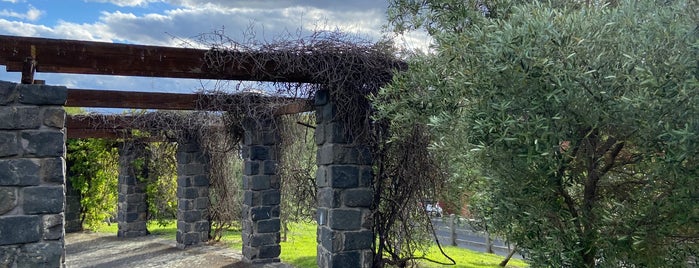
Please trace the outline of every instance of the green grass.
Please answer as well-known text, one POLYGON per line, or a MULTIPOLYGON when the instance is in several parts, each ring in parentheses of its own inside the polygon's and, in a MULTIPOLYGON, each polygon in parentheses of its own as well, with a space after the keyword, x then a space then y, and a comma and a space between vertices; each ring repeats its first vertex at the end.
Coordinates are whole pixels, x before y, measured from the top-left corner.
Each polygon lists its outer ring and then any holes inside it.
MULTIPOLYGON (((281 258, 283 262, 291 264, 296 267, 302 268, 309 267, 317 267, 316 258, 316 225, 307 223, 293 223, 289 225, 289 235, 287 241, 281 243, 282 250, 281 254, 281 258)), ((426 261, 421 261, 417 267, 451 267, 468 268, 501 267, 497 265, 505 258, 501 256, 493 254, 482 253, 455 247, 444 247, 444 252, 456 261, 456 265, 451 266, 447 266, 426 261)), ((450 263, 450 261, 440 253, 437 246, 432 246, 427 257, 445 263, 450 263)), ((526 263, 517 259, 513 259, 508 263, 508 267, 527 267, 526 263)))
POLYGON ((118 231, 118 224, 116 223, 108 224, 104 223, 100 225, 93 228, 91 231, 102 233, 112 233, 116 234, 118 231))
POLYGON ((222 235, 221 242, 222 243, 227 246, 231 248, 239 251, 242 250, 242 237, 241 230, 239 229, 229 229, 223 232, 225 233, 222 235))
MULTIPOLYGON (((166 222, 166 224, 162 226, 155 221, 149 221, 147 224, 147 229, 151 234, 163 236, 168 239, 176 239, 177 223, 174 219, 166 222)), ((108 224, 104 223, 104 224, 98 226, 92 231, 103 233, 112 233, 116 234, 118 231, 118 227, 117 223, 108 224)))
POLYGON ((290 223, 288 236, 286 242, 281 242, 281 260, 286 263, 291 264, 296 267, 317 267, 316 256, 317 256, 316 229, 316 225, 309 223, 290 223))
MULTIPOLYGON (((281 254, 280 258, 284 262, 300 268, 311 267, 317 267, 316 258, 316 225, 311 223, 291 223, 289 226, 289 231, 286 243, 281 241, 281 254)), ((456 261, 456 265, 450 266, 425 261, 421 261, 417 266, 426 268, 439 267, 480 268, 495 268, 502 261, 504 257, 492 254, 482 253, 460 248, 452 247, 444 247, 444 252, 456 261)), ((153 221, 148 223, 147 227, 151 234, 163 236, 168 239, 174 240, 176 235, 176 221, 172 220, 162 227, 153 221)), ((231 229, 226 231, 221 240, 223 244, 235 250, 242 250, 242 242, 240 230, 231 229)), ((450 261, 440 253, 438 247, 432 246, 427 257, 445 263, 450 263, 450 261)), ((107 225, 105 224, 99 227, 94 231, 106 233, 116 233, 118 229, 116 224, 107 225)), ((508 267, 527 267, 526 263, 517 259, 513 259, 508 263, 508 267)))
MULTIPOLYGON (((505 258, 498 255, 478 252, 460 248, 448 246, 450 247, 443 247, 444 252, 456 262, 456 265, 450 266, 448 267, 457 267, 461 268, 474 267, 500 267, 498 264, 505 258)), ((437 246, 432 246, 427 257, 445 263, 451 263, 448 259, 441 254, 437 246)), ((520 259, 511 259, 509 262, 507 267, 525 267, 528 265, 520 259)), ((419 267, 444 267, 444 265, 426 261, 422 261, 419 265, 419 267)))

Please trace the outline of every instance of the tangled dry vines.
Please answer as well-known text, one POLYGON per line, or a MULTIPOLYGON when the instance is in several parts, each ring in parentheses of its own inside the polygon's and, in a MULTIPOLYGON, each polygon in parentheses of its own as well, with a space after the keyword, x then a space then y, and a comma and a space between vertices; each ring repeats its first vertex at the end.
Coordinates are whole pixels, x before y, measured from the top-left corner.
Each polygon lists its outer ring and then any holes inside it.
MULTIPOLYGON (((404 264, 413 258, 412 251, 429 238, 412 233, 417 226, 428 226, 429 218, 420 216, 419 200, 434 191, 425 187, 425 181, 435 181, 437 167, 427 150, 428 136, 425 129, 416 128, 412 136, 405 139, 392 140, 393 144, 387 145, 391 139, 389 124, 374 121, 373 108, 368 98, 375 94, 391 80, 395 71, 406 68, 405 63, 396 59, 396 54, 390 42, 373 43, 351 38, 345 34, 334 32, 315 32, 309 37, 278 41, 273 43, 239 43, 227 37, 221 31, 199 36, 199 41, 211 48, 204 59, 208 69, 223 73, 232 68, 246 68, 247 73, 254 74, 251 80, 276 81, 271 83, 255 82, 218 82, 200 91, 206 102, 198 105, 202 110, 187 112, 169 112, 137 113, 120 119, 124 129, 138 129, 148 132, 151 138, 156 137, 175 141, 195 136, 211 157, 212 206, 209 217, 215 222, 215 236, 240 218, 239 184, 239 177, 230 165, 238 158, 239 144, 244 135, 243 124, 245 120, 269 120, 288 98, 312 99, 319 90, 327 90, 331 99, 336 103, 335 121, 344 122, 344 135, 353 135, 352 140, 367 144, 373 149, 372 156, 377 164, 374 184, 376 193, 373 207, 374 229, 378 238, 375 265, 380 266, 387 263, 404 264), (408 226, 412 220, 418 225, 408 226), (286 82, 291 78, 298 82, 286 82), (390 256, 388 261, 381 256, 390 256), (414 217, 421 217, 417 223, 414 217)), ((273 121, 281 142, 278 172, 284 175, 282 191, 296 193, 290 206, 303 207, 315 207, 315 152, 303 163, 295 163, 285 155, 290 151, 315 150, 315 144, 310 142, 312 148, 302 148, 293 141, 309 139, 308 128, 299 131, 299 124, 310 128, 314 117, 300 114, 273 121)), ((92 126, 114 121, 110 118, 92 115, 82 119, 94 121, 92 126)), ((312 210, 300 209, 293 219, 305 219, 314 214, 312 210)))

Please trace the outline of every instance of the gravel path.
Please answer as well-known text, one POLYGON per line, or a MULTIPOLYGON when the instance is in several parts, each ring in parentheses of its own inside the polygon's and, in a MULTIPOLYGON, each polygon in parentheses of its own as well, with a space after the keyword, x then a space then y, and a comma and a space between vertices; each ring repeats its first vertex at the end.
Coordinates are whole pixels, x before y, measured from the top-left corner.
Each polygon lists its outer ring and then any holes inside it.
MULTIPOLYGON (((176 241, 153 235, 135 238, 118 238, 113 234, 79 232, 66 234, 66 266, 70 268, 89 267, 163 267, 186 268, 196 267, 200 268, 209 267, 254 267, 241 262, 242 257, 241 252, 221 246, 207 244, 182 250, 176 248, 176 241)), ((284 264, 276 264, 263 267, 291 267, 284 264)))

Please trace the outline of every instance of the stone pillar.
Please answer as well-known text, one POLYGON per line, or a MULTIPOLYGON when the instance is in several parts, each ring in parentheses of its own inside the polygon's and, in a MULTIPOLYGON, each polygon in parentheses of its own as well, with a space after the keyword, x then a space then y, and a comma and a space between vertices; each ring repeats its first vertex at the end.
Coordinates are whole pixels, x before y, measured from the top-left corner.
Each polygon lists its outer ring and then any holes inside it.
POLYGON ((318 204, 317 215, 318 229, 317 233, 318 251, 317 256, 318 266, 330 268, 347 267, 371 267, 373 260, 372 244, 373 240, 372 222, 370 218, 370 210, 373 200, 373 193, 372 182, 373 178, 370 148, 364 144, 359 136, 361 130, 348 129, 348 124, 339 121, 337 105, 332 101, 328 90, 317 91, 315 102, 317 123, 315 136, 318 147, 317 160, 318 166, 316 182, 318 189, 317 196, 318 204))
POLYGON ((64 242, 64 213, 65 149, 65 137, 64 133, 65 113, 62 106, 66 102, 67 88, 42 85, 23 85, 0 81, 0 267, 63 267, 65 251, 64 242))
POLYGON ((178 143, 177 156, 178 183, 177 188, 178 205, 177 220, 177 233, 176 238, 178 248, 184 249, 185 247, 198 244, 202 242, 208 241, 210 228, 210 224, 208 220, 209 196, 209 178, 210 158, 202 149, 196 137, 190 137, 178 143))
POLYGON ((72 233, 82 231, 83 229, 82 223, 80 221, 80 207, 81 209, 80 200, 80 193, 77 189, 73 188, 72 184, 70 183, 70 179, 66 178, 66 210, 65 215, 66 229, 65 227, 66 233, 72 233))
POLYGON ((144 143, 133 141, 129 141, 122 143, 119 149, 118 201, 117 215, 118 229, 117 237, 133 237, 144 236, 148 234, 146 225, 147 221, 147 212, 148 208, 146 200, 146 187, 147 169, 145 165, 146 151, 144 143))
POLYGON ((81 204, 80 203, 81 199, 80 194, 78 190, 73 188, 71 183, 69 179, 66 179, 66 185, 65 220, 65 233, 77 232, 83 230, 80 217, 81 204))
POLYGON ((262 263, 279 262, 280 249, 280 182, 277 170, 278 149, 277 144, 280 139, 274 128, 274 123, 272 119, 246 119, 243 125, 245 130, 243 153, 244 161, 243 184, 244 194, 243 199, 242 230, 243 250, 244 262, 255 263, 262 263))

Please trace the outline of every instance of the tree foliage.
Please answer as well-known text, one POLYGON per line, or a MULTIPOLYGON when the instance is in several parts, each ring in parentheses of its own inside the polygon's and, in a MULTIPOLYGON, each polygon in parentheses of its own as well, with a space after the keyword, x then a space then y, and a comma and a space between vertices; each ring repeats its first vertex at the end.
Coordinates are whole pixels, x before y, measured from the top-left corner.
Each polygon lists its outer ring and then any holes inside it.
POLYGON ((94 229, 108 219, 116 216, 117 202, 118 160, 118 153, 116 148, 114 142, 102 139, 69 139, 66 144, 67 146, 67 155, 68 177, 73 188, 79 192, 81 197, 81 222, 83 226, 89 229, 94 229))
POLYGON ((177 162, 175 158, 176 149, 177 144, 169 142, 152 142, 145 148, 148 150, 146 162, 148 170, 147 177, 142 179, 146 182, 146 194, 148 206, 148 219, 157 221, 161 225, 165 225, 170 220, 176 219, 177 213, 177 162))
POLYGON ((490 211, 487 215, 493 227, 516 242, 533 265, 580 267, 632 265, 653 267, 680 265, 698 253, 699 223, 699 147, 699 81, 698 5, 693 1, 621 1, 610 3, 591 1, 581 2, 493 1, 405 1, 394 1, 389 16, 397 31, 421 28, 427 30, 435 40, 434 53, 413 59, 410 71, 397 78, 382 94, 398 97, 395 102, 384 104, 381 109, 399 122, 429 122, 435 135, 437 148, 446 152, 456 167, 475 169, 476 173, 461 171, 477 185, 479 206, 490 211), (460 6, 446 9, 444 4, 460 6))
POLYGON ((280 159, 277 169, 280 176, 281 185, 280 216, 282 228, 281 241, 287 241, 289 223, 303 221, 312 222, 316 214, 317 201, 316 174, 317 167, 316 156, 318 147, 315 142, 313 129, 309 127, 309 122, 314 122, 316 117, 312 114, 299 114, 280 117, 277 131, 281 137, 280 159))
MULTIPOLYGON (((86 139, 71 139, 67 141, 67 156, 68 178, 71 182, 73 188, 80 192, 81 202, 81 223, 89 229, 94 229, 105 222, 110 222, 117 214, 119 159, 118 145, 119 141, 93 138, 86 139)), ((157 221, 161 224, 176 218, 177 203, 176 188, 177 171, 175 157, 176 144, 163 142, 148 143, 145 149, 144 156, 136 158, 131 164, 134 168, 139 180, 145 184, 148 208, 148 219, 157 221)))

